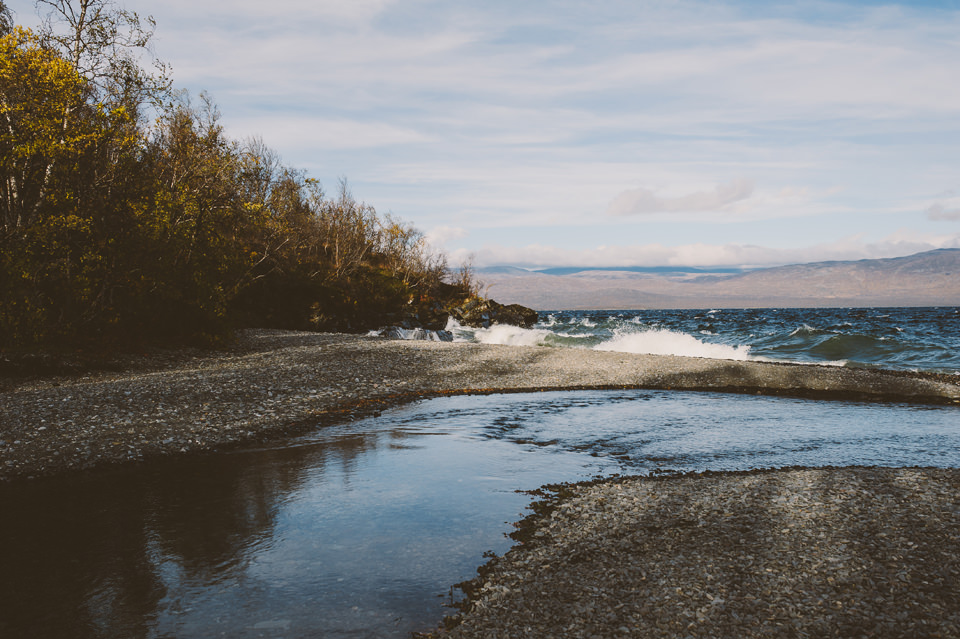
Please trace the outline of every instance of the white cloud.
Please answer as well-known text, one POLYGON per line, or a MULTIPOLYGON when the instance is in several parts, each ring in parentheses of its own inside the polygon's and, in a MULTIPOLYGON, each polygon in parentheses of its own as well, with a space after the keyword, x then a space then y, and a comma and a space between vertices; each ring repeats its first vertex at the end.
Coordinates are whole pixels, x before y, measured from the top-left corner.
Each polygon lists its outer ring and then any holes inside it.
POLYGON ((728 205, 748 198, 752 195, 754 188, 753 180, 738 179, 729 183, 719 185, 710 191, 701 191, 678 197, 657 197, 653 191, 641 188, 623 192, 613 200, 608 209, 608 213, 614 215, 630 215, 669 212, 685 212, 716 211, 722 209, 728 205))
POLYGON ((222 120, 236 137, 261 136, 269 147, 281 149, 302 149, 312 153, 338 149, 368 149, 388 146, 421 144, 432 140, 428 135, 416 130, 381 122, 302 116, 281 116, 272 120, 257 118, 235 118, 227 115, 222 120))
POLYGON ((267 6, 260 0, 233 0, 228 4, 212 3, 199 3, 193 0, 165 0, 162 4, 146 0, 126 0, 123 5, 144 15, 154 14, 188 16, 199 23, 211 21, 221 24, 235 24, 240 21, 263 25, 273 22, 283 22, 288 25, 323 20, 334 20, 357 23, 367 21, 381 14, 392 5, 398 4, 399 0, 351 0, 347 2, 340 0, 274 0, 267 6))
MULTIPOLYGON (((781 257, 866 256, 867 240, 846 241, 862 229, 882 238, 905 226, 929 234, 960 218, 960 199, 937 193, 954 180, 960 159, 960 64, 960 11, 930 10, 895 0, 884 8, 837 2, 754 5, 722 0, 590 4, 551 0, 535 3, 451 3, 438 0, 275 0, 265 12, 262 1, 238 0, 231 4, 122 0, 124 7, 157 17, 156 56, 173 64, 175 82, 195 92, 207 88, 221 107, 229 134, 236 139, 258 134, 288 162, 326 183, 348 175, 359 197, 422 228, 436 228, 436 240, 482 255, 480 242, 491 236, 531 246, 527 249, 485 249, 492 260, 551 263, 691 260, 752 263, 781 257), (775 221, 802 217, 811 224, 779 227, 793 241, 821 247, 786 253, 762 246, 773 242, 775 221), (571 229, 607 229, 607 238, 588 232, 559 248, 544 245, 571 229), (642 246, 623 246, 626 235, 647 238, 642 246), (460 238, 441 227, 472 231, 460 238)), ((32 0, 9 0, 24 23, 35 17, 32 0)))
POLYGON ((467 237, 467 231, 463 228, 447 226, 439 226, 431 229, 425 234, 426 238, 430 245, 438 248, 442 247, 449 242, 467 237))
MULTIPOLYGON (((605 246, 571 251, 552 246, 536 244, 520 247, 485 246, 474 254, 478 267, 505 264, 533 268, 563 266, 608 267, 615 266, 689 266, 712 267, 721 266, 754 267, 837 260, 841 261, 897 257, 940 248, 960 248, 960 234, 935 236, 919 234, 905 229, 874 242, 866 242, 862 236, 853 236, 806 247, 785 249, 746 244, 710 244, 701 242, 675 246, 652 244, 629 246, 605 246)), ((454 256, 461 259, 466 256, 466 251, 455 251, 454 256)))
POLYGON ((947 220, 949 221, 960 220, 960 203, 955 202, 947 204, 941 202, 937 202, 927 208, 926 213, 928 218, 932 220, 947 220))

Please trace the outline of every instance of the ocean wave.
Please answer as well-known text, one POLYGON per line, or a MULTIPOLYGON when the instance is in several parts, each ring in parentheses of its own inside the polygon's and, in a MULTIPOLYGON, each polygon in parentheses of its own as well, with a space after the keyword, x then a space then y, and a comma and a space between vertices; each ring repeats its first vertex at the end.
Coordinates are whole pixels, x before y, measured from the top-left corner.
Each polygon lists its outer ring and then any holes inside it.
POLYGON ((749 359, 750 346, 733 346, 704 342, 688 334, 664 329, 653 329, 645 331, 632 333, 621 333, 606 341, 593 347, 596 350, 658 355, 668 355, 744 361, 749 359))
POLYGON ((486 344, 498 344, 518 346, 543 346, 548 337, 555 333, 544 329, 526 329, 514 326, 497 324, 487 328, 478 329, 474 334, 475 341, 486 344))
POLYGON ((820 335, 825 333, 826 331, 816 328, 805 323, 801 326, 793 330, 789 335, 789 337, 800 336, 805 336, 820 335))
POLYGON ((480 329, 461 327, 453 321, 447 328, 456 340, 497 344, 588 349, 733 360, 788 362, 816 365, 927 370, 960 374, 960 327, 957 309, 884 309, 889 319, 877 320, 874 312, 858 309, 740 309, 617 311, 573 311, 553 310, 541 314, 541 322, 530 329, 502 326, 480 329))
POLYGON ((455 341, 466 341, 487 344, 497 344, 517 346, 543 346, 549 337, 556 335, 553 331, 543 328, 537 328, 527 329, 516 326, 503 324, 495 324, 487 328, 474 328, 462 326, 452 318, 448 322, 446 330, 452 333, 455 341))

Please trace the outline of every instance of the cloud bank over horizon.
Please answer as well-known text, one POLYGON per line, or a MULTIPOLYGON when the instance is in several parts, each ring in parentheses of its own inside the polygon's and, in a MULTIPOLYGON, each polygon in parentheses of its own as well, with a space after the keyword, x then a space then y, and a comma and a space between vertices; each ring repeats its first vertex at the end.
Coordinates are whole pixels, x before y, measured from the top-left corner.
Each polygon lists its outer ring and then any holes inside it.
MULTIPOLYGON (((267 4, 245 0, 223 5, 172 0, 119 0, 119 5, 156 18, 155 54, 172 65, 176 83, 195 94, 206 89, 219 104, 228 134, 239 139, 260 135, 288 163, 331 187, 346 175, 356 196, 381 211, 413 223, 456 261, 473 254, 477 264, 560 265, 755 265, 901 255, 960 243, 960 38, 960 8, 951 3, 830 0, 816 3, 688 0, 594 3, 547 0, 532 4, 438 0, 277 1, 267 4)), ((31 0, 9 0, 18 22, 33 27, 39 20, 31 0)))
POLYGON ((777 249, 753 245, 714 245, 702 243, 674 246, 657 245, 605 246, 573 251, 542 245, 531 245, 515 248, 485 247, 473 252, 457 251, 451 256, 457 260, 470 262, 478 266, 497 266, 508 265, 531 269, 547 268, 555 266, 602 267, 647 267, 666 266, 759 268, 811 262, 842 261, 899 257, 944 248, 960 248, 960 238, 953 236, 926 239, 912 238, 907 233, 875 243, 865 243, 861 237, 844 238, 836 242, 793 249, 777 249))

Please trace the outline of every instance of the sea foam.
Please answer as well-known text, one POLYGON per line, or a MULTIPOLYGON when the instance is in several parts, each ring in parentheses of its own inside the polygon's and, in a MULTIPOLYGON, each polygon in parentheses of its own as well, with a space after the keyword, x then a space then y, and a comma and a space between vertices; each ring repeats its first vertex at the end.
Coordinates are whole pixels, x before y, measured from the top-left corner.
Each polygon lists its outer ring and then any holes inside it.
POLYGON ((624 352, 640 354, 684 356, 744 361, 749 358, 750 346, 731 346, 704 342, 690 335, 665 329, 652 329, 640 332, 620 333, 608 340, 593 347, 596 350, 624 352))
POLYGON ((487 328, 477 329, 474 334, 474 341, 486 344, 498 344, 520 346, 539 346, 544 344, 548 336, 553 335, 552 331, 544 329, 526 329, 516 326, 497 324, 487 328))
POLYGON ((519 346, 537 346, 544 345, 547 338, 555 334, 551 331, 544 328, 527 329, 516 326, 501 324, 495 324, 487 328, 476 328, 463 326, 451 317, 445 329, 453 335, 454 341, 476 342, 486 344, 497 344, 519 346))

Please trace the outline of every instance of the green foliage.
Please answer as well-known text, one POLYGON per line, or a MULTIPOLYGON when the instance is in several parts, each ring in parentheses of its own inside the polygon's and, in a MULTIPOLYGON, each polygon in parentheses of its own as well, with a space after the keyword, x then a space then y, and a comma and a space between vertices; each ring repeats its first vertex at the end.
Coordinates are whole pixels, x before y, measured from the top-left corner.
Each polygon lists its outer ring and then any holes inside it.
POLYGON ((453 284, 445 283, 446 259, 430 250, 421 233, 409 224, 386 217, 353 198, 344 180, 332 198, 302 172, 282 165, 276 154, 257 139, 240 143, 225 136, 215 105, 203 94, 196 106, 183 99, 159 105, 168 88, 163 77, 129 69, 135 60, 130 51, 150 39, 134 14, 104 12, 108 4, 98 0, 71 1, 41 1, 69 19, 62 36, 50 23, 42 37, 15 27, 0 38, 0 348, 67 347, 161 341, 220 341, 238 324, 320 330, 361 331, 439 309, 476 292, 467 266, 453 284), (158 116, 154 124, 143 124, 142 100, 151 99, 158 116))

